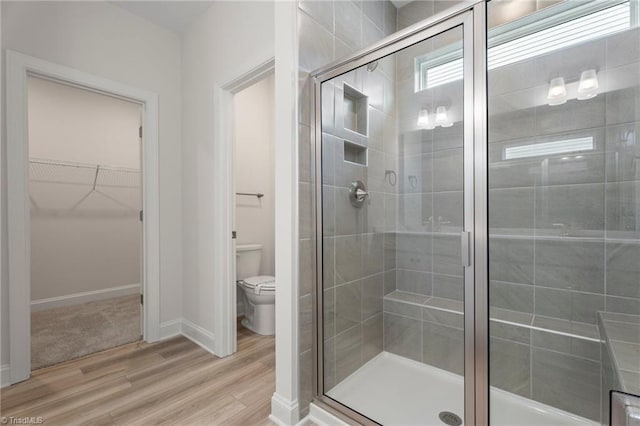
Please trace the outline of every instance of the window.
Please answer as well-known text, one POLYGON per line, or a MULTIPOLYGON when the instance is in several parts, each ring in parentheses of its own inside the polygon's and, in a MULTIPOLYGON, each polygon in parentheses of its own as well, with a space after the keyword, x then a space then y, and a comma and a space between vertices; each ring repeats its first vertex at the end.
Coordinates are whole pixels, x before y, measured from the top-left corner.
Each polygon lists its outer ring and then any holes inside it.
MULTIPOLYGON (((490 70, 602 37, 631 28, 632 7, 638 7, 630 1, 625 1, 595 1, 587 3, 577 2, 565 2, 536 13, 535 21, 529 16, 522 19, 532 22, 523 24, 521 20, 489 30, 488 69, 490 70), (547 14, 547 18, 539 19, 541 13, 547 14)), ((460 45, 444 48, 426 57, 416 58, 416 91, 427 89, 462 79, 463 67, 460 45)))
POLYGON ((535 143, 506 147, 504 151, 504 159, 507 160, 541 156, 546 156, 594 150, 593 137, 584 137, 582 138, 540 143, 535 143))

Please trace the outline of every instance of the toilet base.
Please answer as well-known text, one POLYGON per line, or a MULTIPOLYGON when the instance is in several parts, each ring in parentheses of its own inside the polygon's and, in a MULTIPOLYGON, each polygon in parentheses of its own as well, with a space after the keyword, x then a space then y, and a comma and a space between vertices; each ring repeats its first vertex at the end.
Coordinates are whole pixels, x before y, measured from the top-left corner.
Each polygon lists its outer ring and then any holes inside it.
POLYGON ((248 301, 246 302, 245 309, 245 318, 241 319, 241 324, 246 328, 260 335, 275 335, 275 304, 265 304, 255 305, 248 301))

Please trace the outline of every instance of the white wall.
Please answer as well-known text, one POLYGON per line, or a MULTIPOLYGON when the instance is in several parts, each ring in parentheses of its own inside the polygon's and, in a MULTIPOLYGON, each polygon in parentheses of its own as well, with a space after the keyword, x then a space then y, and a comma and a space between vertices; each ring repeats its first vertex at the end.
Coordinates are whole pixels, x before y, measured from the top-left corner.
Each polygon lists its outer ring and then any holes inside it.
POLYGON ((214 2, 210 9, 193 24, 184 34, 182 47, 183 97, 183 144, 182 159, 183 169, 182 184, 184 276, 183 310, 185 319, 210 333, 214 331, 214 294, 216 285, 236 285, 233 283, 214 283, 213 256, 213 240, 223 236, 213 234, 214 210, 212 189, 213 185, 214 89, 245 73, 273 57, 274 43, 273 2, 214 2))
POLYGON ((260 274, 275 275, 275 247, 274 236, 275 232, 274 151, 274 74, 236 94, 234 99, 235 105, 235 180, 236 192, 254 193, 259 192, 266 195, 261 198, 246 196, 236 196, 236 220, 237 244, 259 243, 263 246, 260 274))
POLYGON ((97 192, 92 192, 96 168, 61 167, 56 165, 36 163, 31 164, 29 188, 31 200, 31 297, 32 301, 130 285, 140 285, 141 224, 137 215, 141 205, 140 176, 140 141, 138 131, 140 123, 141 105, 74 87, 30 76, 28 82, 29 157, 33 160, 70 162, 96 166, 127 167, 125 172, 110 171, 98 172, 97 192))
POLYGON ((121 99, 35 77, 29 77, 28 82, 29 157, 36 158, 116 166, 140 170, 140 144, 139 133, 141 105, 121 99))
MULTIPOLYGON (((182 222, 181 195, 181 68, 180 40, 177 35, 132 15, 120 8, 103 2, 16 2, 2 1, 2 49, 10 49, 159 94, 160 210, 160 320, 164 322, 181 317, 182 246, 181 231, 182 222)), ((7 280, 4 273, 2 286, 2 364, 6 363, 9 348, 6 343, 8 316, 6 292, 7 280)), ((2 217, 6 218, 6 191, 3 185, 2 204, 2 217)), ((6 250, 4 245, 2 260, 3 274, 7 264, 6 250)), ((3 131, 2 152, 6 153, 6 139, 3 131)), ((6 221, 2 222, 2 234, 6 236, 6 221)), ((1 167, 6 171, 6 159, 1 167)))

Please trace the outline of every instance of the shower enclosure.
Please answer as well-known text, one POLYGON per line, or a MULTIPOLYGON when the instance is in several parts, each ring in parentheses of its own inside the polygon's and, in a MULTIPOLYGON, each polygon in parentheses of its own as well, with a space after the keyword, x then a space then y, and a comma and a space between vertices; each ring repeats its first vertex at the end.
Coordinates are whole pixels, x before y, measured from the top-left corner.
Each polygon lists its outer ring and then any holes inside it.
POLYGON ((637 1, 564 1, 469 1, 392 36, 369 49, 314 73, 315 89, 317 301, 316 312, 316 401, 364 423, 415 425, 564 425, 609 424, 609 390, 640 394, 640 72, 639 6, 637 1))

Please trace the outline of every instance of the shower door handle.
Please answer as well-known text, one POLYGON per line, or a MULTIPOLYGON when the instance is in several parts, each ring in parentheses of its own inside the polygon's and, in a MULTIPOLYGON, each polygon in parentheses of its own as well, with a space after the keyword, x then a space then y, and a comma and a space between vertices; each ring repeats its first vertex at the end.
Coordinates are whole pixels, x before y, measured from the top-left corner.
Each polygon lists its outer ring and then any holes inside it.
POLYGON ((470 240, 471 233, 466 231, 461 232, 461 263, 463 267, 467 267, 471 266, 470 240))

